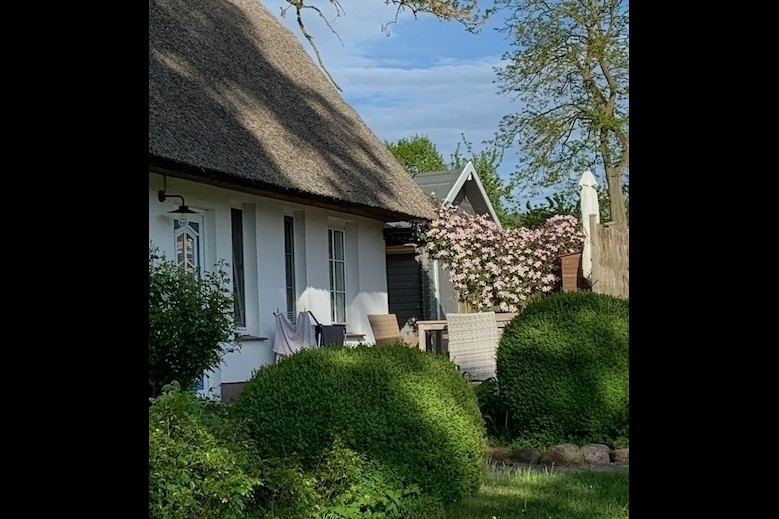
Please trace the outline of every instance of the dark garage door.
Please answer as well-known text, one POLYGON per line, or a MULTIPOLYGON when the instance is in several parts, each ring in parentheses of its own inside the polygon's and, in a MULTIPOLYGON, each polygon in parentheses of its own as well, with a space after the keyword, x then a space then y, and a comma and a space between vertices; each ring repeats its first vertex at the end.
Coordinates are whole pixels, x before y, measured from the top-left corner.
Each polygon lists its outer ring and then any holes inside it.
POLYGON ((387 281, 389 312, 396 314, 401 328, 411 319, 422 320, 422 292, 420 268, 414 254, 391 254, 386 257, 387 273, 387 281))

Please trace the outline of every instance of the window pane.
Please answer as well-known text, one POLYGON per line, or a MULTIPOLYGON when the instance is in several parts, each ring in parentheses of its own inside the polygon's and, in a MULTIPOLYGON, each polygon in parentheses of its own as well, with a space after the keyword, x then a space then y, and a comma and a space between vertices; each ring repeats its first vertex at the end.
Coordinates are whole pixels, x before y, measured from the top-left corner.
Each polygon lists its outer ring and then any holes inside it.
POLYGON ((176 239, 176 262, 179 267, 183 267, 185 262, 184 251, 184 235, 179 235, 176 239))
POLYGON ((286 295, 287 313, 294 313, 296 308, 295 268, 294 243, 294 221, 292 217, 288 216, 284 216, 285 270, 286 295))
POLYGON ((335 259, 340 260, 344 260, 344 245, 343 241, 344 233, 340 231, 334 231, 334 239, 335 259))
POLYGON ((200 275, 199 271, 201 262, 200 253, 200 237, 198 232, 200 225, 194 222, 190 222, 183 224, 178 220, 174 220, 175 260, 180 269, 193 274, 200 275))
POLYGON ((342 262, 336 262, 334 266, 335 268, 335 291, 345 291, 345 264, 342 262))
POLYGON ((288 289, 286 294, 287 302, 287 312, 288 318, 292 319, 292 318, 296 312, 296 306, 295 295, 293 291, 288 289))
POLYGON ((336 317, 335 321, 342 323, 346 322, 345 313, 345 293, 335 293, 336 301, 336 317))
POLYGON ((294 286, 294 273, 292 261, 292 257, 286 254, 285 259, 285 269, 286 287, 289 289, 294 286))
POLYGON ((329 263, 329 273, 331 304, 331 318, 333 322, 343 323, 346 319, 345 267, 344 232, 336 230, 328 229, 329 263))
POLYGON ((284 230, 285 248, 285 252, 289 254, 292 249, 292 220, 288 217, 284 217, 284 230))
POLYGON ((231 209, 232 239, 233 291, 234 289, 234 321, 236 326, 246 326, 244 278, 243 243, 243 231, 242 220, 243 214, 242 210, 236 209, 231 209))

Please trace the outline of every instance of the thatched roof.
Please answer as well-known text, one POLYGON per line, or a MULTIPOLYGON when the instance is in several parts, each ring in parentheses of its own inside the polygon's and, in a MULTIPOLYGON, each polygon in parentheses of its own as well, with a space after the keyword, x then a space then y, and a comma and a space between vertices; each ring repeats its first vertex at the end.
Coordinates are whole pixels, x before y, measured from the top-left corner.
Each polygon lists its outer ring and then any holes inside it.
POLYGON ((331 208, 390 221, 412 218, 432 219, 436 215, 434 205, 371 130, 343 98, 303 48, 296 36, 257 0, 149 0, 149 146, 150 170, 234 189, 331 208))

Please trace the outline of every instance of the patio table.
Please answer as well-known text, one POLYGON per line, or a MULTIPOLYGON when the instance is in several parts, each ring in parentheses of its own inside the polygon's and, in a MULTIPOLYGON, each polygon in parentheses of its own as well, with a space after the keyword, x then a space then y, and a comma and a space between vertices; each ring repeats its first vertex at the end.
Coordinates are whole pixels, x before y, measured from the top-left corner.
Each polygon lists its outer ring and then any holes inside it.
POLYGON ((419 338, 419 349, 423 351, 427 351, 427 331, 440 331, 446 329, 447 321, 445 320, 428 320, 426 321, 418 321, 416 322, 419 338))

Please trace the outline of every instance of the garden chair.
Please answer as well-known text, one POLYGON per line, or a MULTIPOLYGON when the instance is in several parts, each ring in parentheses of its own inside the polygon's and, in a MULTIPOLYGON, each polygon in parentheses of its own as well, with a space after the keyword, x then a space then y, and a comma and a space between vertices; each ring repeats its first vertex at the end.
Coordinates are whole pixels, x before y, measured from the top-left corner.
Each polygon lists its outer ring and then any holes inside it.
POLYGON ((373 332, 375 343, 377 346, 394 344, 399 342, 403 342, 412 346, 413 342, 401 334, 396 314, 370 314, 367 316, 373 332))
POLYGON ((495 376, 496 366, 495 356, 499 338, 496 319, 494 311, 465 314, 446 314, 448 337, 448 347, 449 357, 470 380, 482 381, 495 376))

